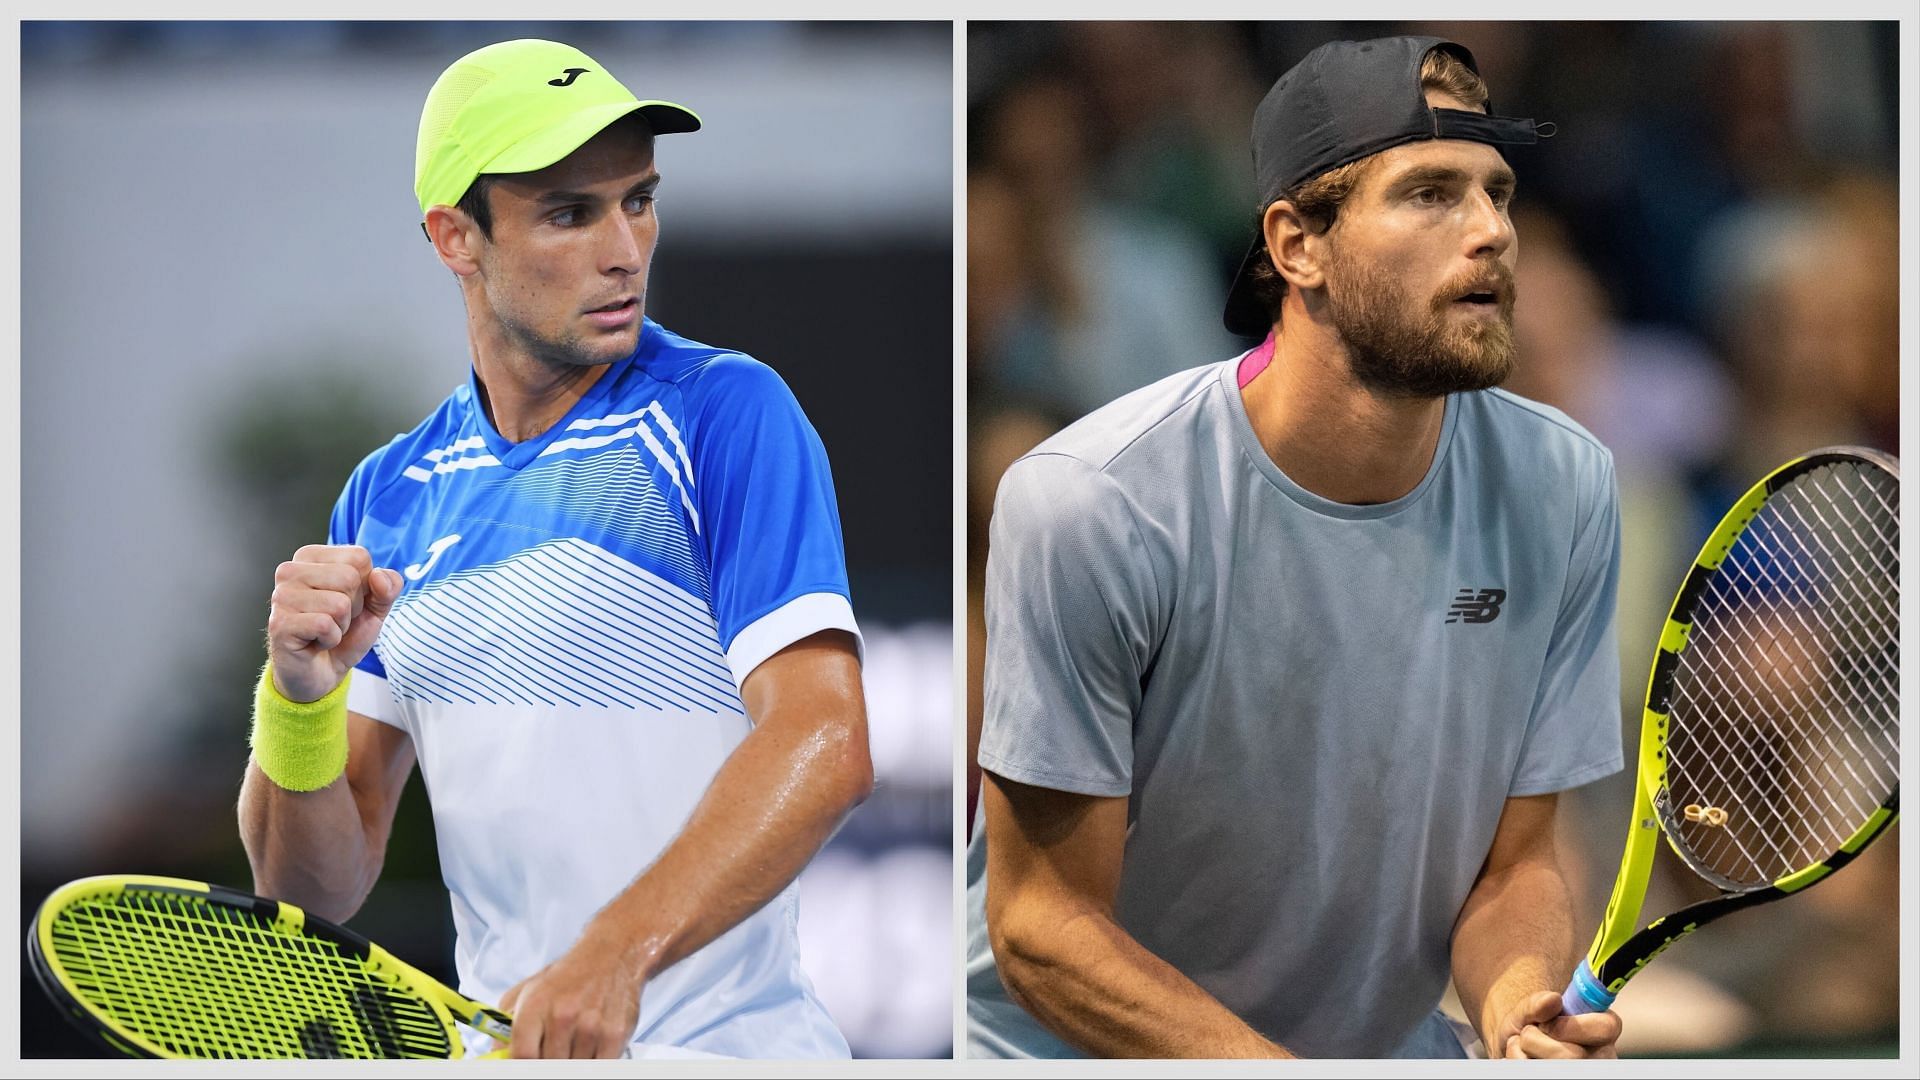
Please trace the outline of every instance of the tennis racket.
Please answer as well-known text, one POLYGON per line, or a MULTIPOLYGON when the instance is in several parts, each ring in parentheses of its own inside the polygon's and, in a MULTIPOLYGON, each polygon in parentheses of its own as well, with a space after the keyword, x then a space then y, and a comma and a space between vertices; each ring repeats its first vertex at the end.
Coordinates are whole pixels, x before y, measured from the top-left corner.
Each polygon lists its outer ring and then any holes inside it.
POLYGON ((293 905, 198 882, 147 876, 101 876, 63 885, 42 903, 28 935, 29 962, 42 987, 80 1028, 108 1047, 138 1058, 455 1058, 464 1055, 459 1022, 504 1041, 512 1034, 510 1016, 458 994, 349 930, 305 913, 293 905))
POLYGON ((1715 528, 1683 582, 1662 632, 1645 700, 1632 821, 1619 873, 1598 933, 1562 999, 1568 1015, 1605 1010, 1637 972, 1679 938, 1727 914, 1799 893, 1851 861, 1897 818, 1899 767, 1898 666, 1898 460, 1854 446, 1822 449, 1783 465, 1747 492, 1715 528), (1664 836, 1683 864, 1720 892, 1637 929, 1658 837, 1664 836))

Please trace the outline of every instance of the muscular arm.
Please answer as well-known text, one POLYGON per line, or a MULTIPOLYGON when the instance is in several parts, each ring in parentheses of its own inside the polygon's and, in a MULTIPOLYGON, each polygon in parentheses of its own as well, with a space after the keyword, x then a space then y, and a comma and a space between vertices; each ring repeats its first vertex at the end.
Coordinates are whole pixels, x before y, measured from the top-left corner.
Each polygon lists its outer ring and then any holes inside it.
POLYGON ((595 922, 611 922, 648 977, 671 966, 746 918, 794 880, 852 808, 871 792, 872 774, 860 671, 850 636, 829 630, 788 647, 756 668, 743 685, 743 698, 755 727, 728 758, 682 832, 653 865, 612 903, 595 922))
MULTIPOLYGON (((256 893, 289 901, 322 917, 341 922, 356 912, 378 877, 400 794, 415 761, 414 748, 405 733, 360 714, 346 714, 348 750, 344 774, 315 791, 293 791, 280 787, 250 758, 238 806, 240 832, 253 872, 256 893)), ((276 569, 266 637, 275 693, 291 702, 314 702, 335 689, 372 646, 402 584, 397 572, 375 568, 366 549, 349 545, 307 545, 276 569)))
POLYGON ((287 900, 323 918, 341 922, 353 915, 370 891, 381 869, 398 801, 416 758, 411 741, 404 732, 356 713, 349 713, 349 751, 345 775, 326 787, 312 792, 291 792, 271 782, 256 763, 249 760, 240 795, 239 818, 241 837, 252 867, 256 893, 287 900))
POLYGON ((1480 1032, 1490 1057, 1610 1056, 1619 1031, 1618 1017, 1609 1012, 1558 1020, 1560 995, 1576 961, 1570 895, 1560 869, 1553 839, 1557 795, 1508 798, 1485 864, 1456 922, 1452 944, 1452 975, 1464 1008, 1480 1032))
POLYGON ((1113 917, 1126 831, 1127 799, 1086 796, 1023 785, 986 772, 981 792, 987 831, 987 926, 1000 977, 1014 1000, 1063 1040, 1090 1054, 1112 1057, 1291 1057, 1290 1053, 1262 1036, 1178 970, 1140 945, 1113 917))
POLYGON ((842 631, 824 631, 789 646, 754 669, 741 689, 754 728, 727 759, 680 834, 656 861, 592 920, 571 952, 504 995, 501 1006, 517 1012, 513 1056, 617 1056, 636 1025, 643 982, 715 939, 757 910, 793 881, 850 810, 871 792, 872 778, 860 669, 851 637, 842 631))

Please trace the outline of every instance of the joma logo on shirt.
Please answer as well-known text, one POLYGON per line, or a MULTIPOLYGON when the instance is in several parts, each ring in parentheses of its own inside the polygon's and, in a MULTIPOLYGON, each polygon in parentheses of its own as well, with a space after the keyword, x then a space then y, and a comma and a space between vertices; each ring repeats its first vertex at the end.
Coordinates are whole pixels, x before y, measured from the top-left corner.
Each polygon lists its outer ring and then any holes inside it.
POLYGON ((1461 588, 1452 603, 1445 622, 1488 623, 1497 618, 1502 604, 1507 595, 1505 590, 1496 588, 1479 589, 1461 588))
POLYGON ((404 573, 408 579, 417 580, 422 579, 448 548, 462 539, 461 534, 453 534, 439 538, 428 546, 428 558, 422 563, 413 564, 406 567, 404 573))

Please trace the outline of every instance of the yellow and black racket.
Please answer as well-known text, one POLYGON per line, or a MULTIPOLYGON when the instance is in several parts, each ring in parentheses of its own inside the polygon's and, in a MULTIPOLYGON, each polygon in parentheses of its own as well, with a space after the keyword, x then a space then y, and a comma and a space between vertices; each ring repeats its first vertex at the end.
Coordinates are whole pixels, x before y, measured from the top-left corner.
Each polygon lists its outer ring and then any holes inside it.
POLYGON ((1842 447, 1819 450, 1781 466, 1746 493, 1713 531, 1680 589, 1660 638, 1644 706, 1632 823, 1618 877, 1596 938, 1562 999, 1565 1014, 1606 1010, 1629 979, 1674 941, 1718 917, 1800 892, 1851 861, 1897 817, 1899 779, 1898 650, 1898 461, 1875 450, 1842 447), (1636 930, 1658 839, 1663 834, 1684 864, 1720 892, 1636 930))
POLYGON ((77 1025, 110 1048, 141 1058, 455 1058, 464 1054, 458 1021, 503 1041, 511 1037, 511 1017, 459 994, 394 957, 361 936, 281 902, 197 882, 150 876, 89 877, 60 887, 42 904, 28 934, 29 963, 42 986, 77 1025))

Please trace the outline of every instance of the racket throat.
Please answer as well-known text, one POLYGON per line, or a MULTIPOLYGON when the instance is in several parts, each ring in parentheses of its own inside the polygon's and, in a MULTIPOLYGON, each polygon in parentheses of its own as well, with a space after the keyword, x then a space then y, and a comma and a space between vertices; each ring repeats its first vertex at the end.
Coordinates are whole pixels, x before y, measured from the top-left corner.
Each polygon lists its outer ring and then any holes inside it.
POLYGON ((504 1042, 511 1039, 512 1031, 511 1022, 502 1014, 484 1007, 475 1011, 470 1020, 471 1025, 484 1034, 504 1042))
MULTIPOLYGON (((1636 932, 1654 857, 1661 834, 1649 789, 1650 758, 1657 760, 1658 745, 1643 738, 1641 772, 1636 785, 1632 820, 1621 863, 1605 913, 1582 968, 1590 973, 1621 948, 1636 932)), ((1656 723, 1656 718, 1650 714, 1644 722, 1650 726, 1656 723)))

